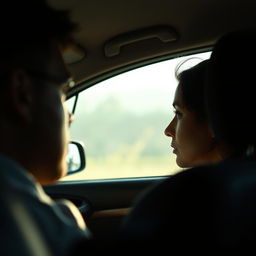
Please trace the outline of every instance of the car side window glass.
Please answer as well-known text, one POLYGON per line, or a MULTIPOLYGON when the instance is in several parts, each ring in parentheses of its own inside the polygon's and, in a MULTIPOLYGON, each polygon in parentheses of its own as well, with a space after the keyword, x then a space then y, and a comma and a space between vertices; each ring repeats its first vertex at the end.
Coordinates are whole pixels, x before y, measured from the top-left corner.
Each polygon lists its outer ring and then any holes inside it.
MULTIPOLYGON (((108 79, 80 92, 76 108, 74 120, 70 128, 71 135, 71 139, 78 141, 83 143, 86 155, 86 169, 79 173, 67 176, 62 180, 76 180, 139 177, 170 175, 182 170, 181 168, 176 165, 175 156, 172 152, 170 145, 172 141, 164 135, 164 130, 173 117, 172 103, 177 83, 175 76, 175 67, 183 60, 193 57, 197 57, 203 60, 210 57, 210 52, 208 52, 160 62, 129 71, 108 79)), ((67 101, 67 105, 73 105, 74 97, 67 101)))

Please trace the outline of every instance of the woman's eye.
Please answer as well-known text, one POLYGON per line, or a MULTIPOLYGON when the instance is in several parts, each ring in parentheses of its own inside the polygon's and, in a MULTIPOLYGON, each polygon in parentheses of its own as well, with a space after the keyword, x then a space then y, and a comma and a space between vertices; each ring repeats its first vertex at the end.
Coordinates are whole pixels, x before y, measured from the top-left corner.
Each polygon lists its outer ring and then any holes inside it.
POLYGON ((177 118, 181 118, 182 117, 182 113, 179 111, 175 109, 174 112, 174 113, 177 118))

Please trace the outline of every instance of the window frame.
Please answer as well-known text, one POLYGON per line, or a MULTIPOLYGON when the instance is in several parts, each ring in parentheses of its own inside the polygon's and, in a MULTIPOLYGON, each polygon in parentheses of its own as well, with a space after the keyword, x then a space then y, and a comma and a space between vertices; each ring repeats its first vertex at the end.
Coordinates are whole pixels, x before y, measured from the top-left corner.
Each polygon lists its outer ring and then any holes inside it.
MULTIPOLYGON (((171 60, 184 57, 188 57, 192 55, 198 54, 211 51, 211 47, 206 47, 208 48, 195 49, 197 50, 183 52, 182 54, 179 54, 164 56, 141 62, 137 63, 117 69, 102 75, 89 80, 87 82, 79 84, 74 88, 73 88, 69 91, 67 96, 67 100, 69 100, 73 97, 75 98, 74 103, 74 105, 72 109, 74 113, 75 114, 76 114, 75 110, 76 110, 77 103, 79 100, 79 95, 86 90, 96 85, 113 77, 120 75, 129 71, 135 70, 139 68, 148 66, 149 65, 159 63, 164 61, 171 60)), ((132 177, 117 177, 116 179, 128 178, 140 178, 153 177, 149 175, 150 176, 132 177)), ((161 177, 166 176, 164 175, 159 175, 159 177, 161 177)), ((115 179, 116 178, 114 177, 109 178, 111 179, 115 179)), ((99 180, 103 180, 107 178, 101 178, 103 179, 99 179, 99 180)), ((166 151, 168 151, 168 148, 166 148, 166 151)), ((166 174, 167 177, 169 175, 167 174, 166 174)), ((85 171, 86 173, 86 168, 85 171)), ((156 177, 158 176, 153 176, 156 177)))

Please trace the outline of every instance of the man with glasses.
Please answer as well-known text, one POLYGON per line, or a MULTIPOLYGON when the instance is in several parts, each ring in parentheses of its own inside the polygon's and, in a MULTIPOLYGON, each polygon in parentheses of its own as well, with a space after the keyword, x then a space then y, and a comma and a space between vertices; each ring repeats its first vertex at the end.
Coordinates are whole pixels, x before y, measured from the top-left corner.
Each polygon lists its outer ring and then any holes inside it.
MULTIPOLYGON (((25 0, 23 1, 8 1, 0 6, 9 16, 1 15, 0 20, 1 31, 0 84, 0 181, 4 187, 7 199, 9 191, 21 201, 24 208, 37 227, 50 250, 55 254, 65 255, 69 247, 77 240, 89 237, 89 233, 77 208, 70 202, 57 203, 49 198, 44 192, 41 185, 53 184, 67 172, 66 158, 67 148, 69 140, 68 126, 71 120, 65 105, 66 93, 73 82, 62 57, 62 53, 66 45, 72 41, 71 34, 76 26, 69 19, 67 11, 59 11, 49 8, 43 0, 25 0)), ((11 232, 2 229, 3 235, 7 240, 12 237, 11 232)), ((17 212, 14 205, 9 201, 12 210, 17 212)), ((13 240, 14 249, 16 243, 13 240)))

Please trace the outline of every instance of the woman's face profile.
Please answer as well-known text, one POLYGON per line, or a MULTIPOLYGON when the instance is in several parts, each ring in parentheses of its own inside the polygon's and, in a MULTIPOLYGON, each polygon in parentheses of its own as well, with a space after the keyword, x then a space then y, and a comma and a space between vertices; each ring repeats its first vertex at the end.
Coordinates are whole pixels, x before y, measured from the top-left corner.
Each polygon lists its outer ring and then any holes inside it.
POLYGON ((173 153, 176 154, 176 161, 177 165, 183 168, 190 167, 215 161, 214 146, 212 134, 207 123, 205 122, 199 121, 195 113, 187 108, 185 104, 180 86, 178 86, 175 95, 174 99, 173 104, 175 115, 173 119, 170 123, 165 130, 165 135, 172 138, 171 146, 173 149, 173 153))

